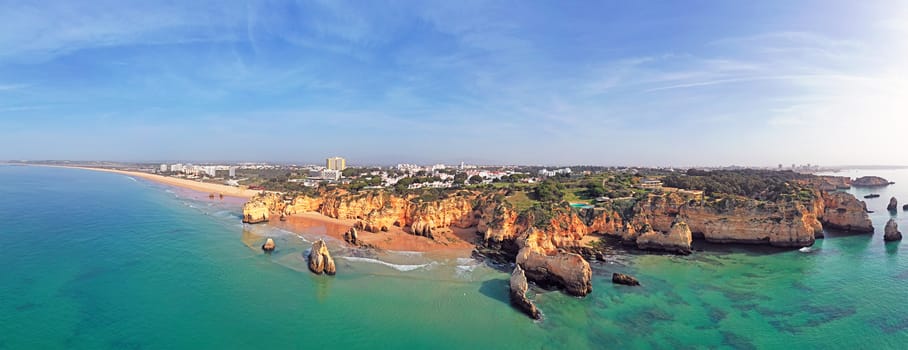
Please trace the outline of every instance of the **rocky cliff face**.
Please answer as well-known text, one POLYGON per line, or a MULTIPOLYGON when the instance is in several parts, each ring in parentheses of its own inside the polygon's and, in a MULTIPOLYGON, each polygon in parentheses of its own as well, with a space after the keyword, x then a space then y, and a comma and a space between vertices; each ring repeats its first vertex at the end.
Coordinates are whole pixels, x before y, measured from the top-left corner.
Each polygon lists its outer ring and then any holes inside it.
POLYGON ((280 194, 274 193, 262 193, 252 198, 243 205, 243 223, 257 223, 269 221, 272 213, 280 213, 284 208, 283 200, 280 194))
POLYGON ((668 232, 661 232, 653 231, 645 232, 636 239, 637 246, 641 249, 652 250, 659 250, 679 253, 680 254, 691 254, 692 233, 688 225, 682 221, 679 221, 674 223, 668 232))
POLYGON ((872 223, 867 213, 866 204, 862 201, 857 200, 854 196, 843 192, 830 192, 822 194, 823 206, 823 212, 821 219, 824 227, 828 228, 858 232, 873 232, 873 228, 872 223))
POLYGON ((553 237, 545 232, 532 228, 519 238, 519 244, 521 248, 517 255, 516 262, 525 272, 527 278, 542 286, 549 286, 563 288, 567 293, 577 296, 585 296, 592 291, 591 279, 592 271, 588 262, 580 254, 570 253, 556 248, 553 242, 553 237))

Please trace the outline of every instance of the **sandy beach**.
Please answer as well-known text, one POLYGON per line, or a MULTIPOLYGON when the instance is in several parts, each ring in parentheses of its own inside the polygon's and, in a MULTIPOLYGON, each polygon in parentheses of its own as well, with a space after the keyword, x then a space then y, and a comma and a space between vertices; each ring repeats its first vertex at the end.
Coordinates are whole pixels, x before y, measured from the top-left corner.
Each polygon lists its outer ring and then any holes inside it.
POLYGON ((168 185, 216 195, 221 194, 225 196, 237 197, 247 199, 252 197, 260 191, 252 190, 240 187, 236 187, 219 184, 208 183, 192 180, 159 175, 142 172, 100 168, 82 167, 50 166, 53 167, 62 167, 104 172, 115 173, 144 179, 168 185))
MULTIPOLYGON (((445 255, 456 256, 469 256, 474 247, 475 231, 467 229, 454 231, 449 233, 439 233, 434 240, 424 237, 410 234, 398 227, 392 227, 389 231, 373 233, 360 229, 358 235, 361 242, 383 250, 429 252, 445 255)), ((313 212, 297 214, 287 217, 285 221, 272 220, 267 224, 276 226, 293 232, 322 235, 328 236, 342 241, 344 233, 352 227, 356 220, 343 220, 335 219, 313 212)))

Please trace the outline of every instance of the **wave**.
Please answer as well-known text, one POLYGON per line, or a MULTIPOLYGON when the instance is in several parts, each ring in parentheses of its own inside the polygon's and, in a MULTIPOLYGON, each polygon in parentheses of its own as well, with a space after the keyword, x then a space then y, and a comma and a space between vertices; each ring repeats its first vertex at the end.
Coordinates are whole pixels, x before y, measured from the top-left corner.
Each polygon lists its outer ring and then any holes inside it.
POLYGON ((342 258, 351 261, 363 262, 377 264, 386 266, 404 272, 412 271, 418 269, 432 266, 436 264, 435 262, 432 262, 424 264, 408 265, 400 264, 394 264, 379 260, 370 258, 354 257, 340 257, 342 258))
POLYGON ((138 180, 132 177, 128 176, 126 177, 135 182, 138 182, 138 180))
POLYGON ((422 252, 414 251, 404 251, 386 250, 386 252, 405 256, 421 256, 425 253, 422 252))
POLYGON ((802 247, 804 248, 800 248, 799 251, 805 253, 809 253, 813 252, 813 249, 810 247, 802 247))

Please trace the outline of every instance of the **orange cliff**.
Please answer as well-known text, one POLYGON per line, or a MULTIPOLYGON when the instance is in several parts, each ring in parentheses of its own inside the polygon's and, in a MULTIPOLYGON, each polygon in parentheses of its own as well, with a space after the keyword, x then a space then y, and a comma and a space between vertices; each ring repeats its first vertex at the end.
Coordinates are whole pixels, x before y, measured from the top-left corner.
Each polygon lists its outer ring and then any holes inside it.
MULTIPOLYGON (((538 217, 533 213, 520 214, 498 196, 472 191, 459 191, 440 199, 423 200, 413 195, 403 197, 380 191, 359 193, 335 190, 322 193, 319 197, 299 196, 291 198, 275 193, 264 193, 253 198, 243 207, 243 221, 249 223, 266 222, 274 215, 291 215, 306 212, 316 212, 333 219, 356 220, 355 227, 371 232, 380 232, 396 226, 411 234, 433 238, 435 233, 457 228, 475 228, 486 246, 517 252, 516 239, 530 228, 538 228, 548 233, 555 248, 573 249, 581 247, 583 238, 592 233, 614 236, 639 247, 638 236, 648 232, 670 233, 675 222, 683 221, 694 236, 716 243, 742 243, 765 244, 783 247, 801 247, 813 245, 816 237, 822 237, 823 227, 860 232, 872 232, 873 228, 863 203, 848 193, 812 190, 806 198, 771 201, 764 201, 730 196, 717 200, 704 200, 703 195, 693 191, 675 191, 658 194, 650 194, 636 202, 627 214, 609 208, 581 209, 554 207, 548 217, 538 217)), ((673 245, 665 250, 684 252, 690 249, 682 243, 673 245)), ((645 239, 650 249, 659 247, 659 243, 645 239)))

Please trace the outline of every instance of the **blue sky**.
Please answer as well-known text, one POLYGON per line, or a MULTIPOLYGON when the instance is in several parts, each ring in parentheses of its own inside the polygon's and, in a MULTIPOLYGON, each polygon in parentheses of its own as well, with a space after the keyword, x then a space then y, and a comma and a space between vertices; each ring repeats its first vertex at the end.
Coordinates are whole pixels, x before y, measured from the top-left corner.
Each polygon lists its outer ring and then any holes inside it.
POLYGON ((900 1, 444 1, 385 2, 381 1, 249 2, 0 1, 0 159, 194 160, 256 160, 314 162, 331 155, 344 155, 353 164, 412 162, 639 165, 903 164, 908 116, 908 2, 900 1))

